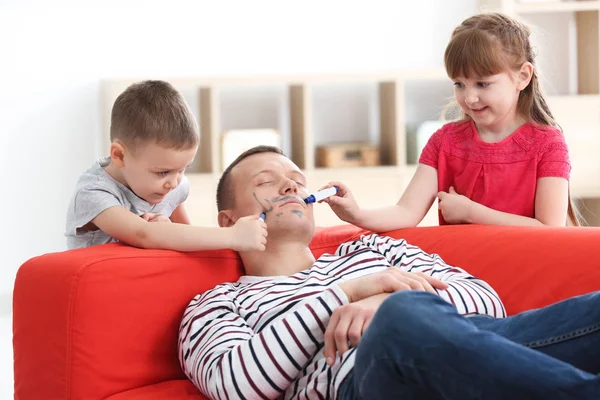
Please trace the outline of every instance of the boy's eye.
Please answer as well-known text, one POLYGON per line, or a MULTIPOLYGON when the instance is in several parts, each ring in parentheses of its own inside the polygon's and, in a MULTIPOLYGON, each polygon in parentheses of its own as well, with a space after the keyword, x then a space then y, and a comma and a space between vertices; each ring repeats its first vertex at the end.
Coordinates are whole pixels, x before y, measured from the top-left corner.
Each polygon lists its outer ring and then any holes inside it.
POLYGON ((464 85, 460 82, 455 82, 454 85, 456 88, 462 88, 463 86, 464 85))
POLYGON ((159 171, 161 172, 156 172, 157 175, 161 177, 163 177, 167 175, 168 173, 168 171, 159 171))

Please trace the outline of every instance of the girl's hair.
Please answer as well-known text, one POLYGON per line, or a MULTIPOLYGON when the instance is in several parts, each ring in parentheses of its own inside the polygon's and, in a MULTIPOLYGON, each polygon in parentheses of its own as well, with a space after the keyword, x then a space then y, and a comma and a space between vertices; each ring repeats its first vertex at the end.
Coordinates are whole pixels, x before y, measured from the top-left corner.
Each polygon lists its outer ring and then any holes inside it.
MULTIPOLYGON (((525 62, 533 64, 533 72, 529 85, 520 92, 517 107, 517 112, 528 120, 543 126, 550 126, 560 129, 549 108, 541 89, 535 57, 530 40, 531 29, 527 25, 500 13, 481 13, 468 18, 461 23, 453 32, 444 56, 445 67, 449 77, 453 79, 459 77, 485 77, 508 71, 518 71, 525 62)), ((569 195, 568 217, 573 225, 580 225, 581 216, 573 205, 569 195)), ((466 120, 470 118, 463 113, 461 119, 466 120)))

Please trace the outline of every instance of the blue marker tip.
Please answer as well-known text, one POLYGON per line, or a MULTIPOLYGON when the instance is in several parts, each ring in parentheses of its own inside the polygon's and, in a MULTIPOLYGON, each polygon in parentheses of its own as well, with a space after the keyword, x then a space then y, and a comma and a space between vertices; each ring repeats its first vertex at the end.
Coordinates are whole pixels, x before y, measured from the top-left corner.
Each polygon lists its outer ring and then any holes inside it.
POLYGON ((326 198, 330 197, 334 195, 338 192, 338 188, 335 186, 328 188, 317 192, 309 196, 305 199, 304 200, 306 204, 314 203, 322 200, 326 198))
POLYGON ((264 222, 266 218, 266 214, 265 213, 261 213, 259 217, 263 222, 264 222))

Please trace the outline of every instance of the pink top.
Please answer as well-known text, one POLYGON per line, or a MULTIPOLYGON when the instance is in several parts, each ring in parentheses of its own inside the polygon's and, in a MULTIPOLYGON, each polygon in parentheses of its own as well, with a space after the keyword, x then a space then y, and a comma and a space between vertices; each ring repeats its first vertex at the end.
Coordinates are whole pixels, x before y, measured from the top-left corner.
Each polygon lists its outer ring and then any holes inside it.
MULTIPOLYGON (((464 195, 476 202, 496 210, 528 217, 535 217, 534 210, 537 179, 543 177, 561 177, 569 180, 571 169, 566 142, 561 130, 547 126, 538 126, 528 122, 499 143, 488 143, 481 141, 473 120, 447 123, 432 136, 423 150, 418 162, 438 169, 438 190, 447 192, 452 185, 458 193, 464 195)), ((441 226, 446 224, 440 212, 439 220, 441 226)))

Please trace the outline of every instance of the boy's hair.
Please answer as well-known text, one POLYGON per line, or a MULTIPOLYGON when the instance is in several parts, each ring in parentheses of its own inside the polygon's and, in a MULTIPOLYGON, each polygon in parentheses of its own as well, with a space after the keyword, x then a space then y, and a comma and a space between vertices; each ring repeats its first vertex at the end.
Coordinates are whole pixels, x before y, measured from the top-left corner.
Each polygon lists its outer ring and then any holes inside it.
MULTIPOLYGON (((520 94, 517 107, 519 114, 538 123, 536 124, 558 127, 543 95, 530 39, 531 29, 526 25, 501 13, 481 13, 468 18, 461 23, 453 32, 449 43, 445 51, 444 60, 447 73, 453 79, 460 76, 467 78, 474 76, 488 76, 508 71, 518 70, 526 62, 530 62, 533 66, 533 72, 530 83, 520 94)), ((463 119, 469 118, 463 114, 463 119)))
POLYGON ((111 118, 110 137, 111 141, 119 140, 133 151, 139 145, 149 142, 153 142, 168 148, 183 149, 188 149, 198 145, 199 141, 199 129, 196 121, 188 105, 181 94, 169 83, 157 80, 148 80, 130 85, 115 101, 112 109, 111 118))
POLYGON ((223 173, 218 183, 216 199, 218 211, 221 211, 225 209, 229 209, 234 206, 235 202, 231 172, 235 166, 245 159, 253 155, 263 153, 274 153, 285 156, 282 150, 274 146, 258 145, 242 153, 229 165, 223 173))

